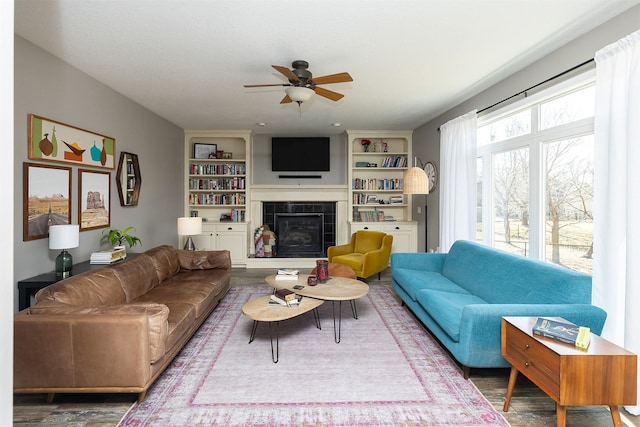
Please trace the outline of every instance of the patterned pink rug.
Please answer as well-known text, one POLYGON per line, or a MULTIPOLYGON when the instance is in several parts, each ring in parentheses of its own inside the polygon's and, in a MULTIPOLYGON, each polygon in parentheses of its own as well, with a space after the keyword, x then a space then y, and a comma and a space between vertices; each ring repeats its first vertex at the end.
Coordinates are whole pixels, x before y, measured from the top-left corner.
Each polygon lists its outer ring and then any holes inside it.
POLYGON ((338 345, 334 341, 332 305, 329 301, 319 308, 323 329, 317 329, 311 313, 280 323, 280 361, 272 363, 268 325, 260 323, 254 343, 248 343, 252 322, 241 314, 241 307, 249 299, 268 294, 271 288, 264 286, 234 286, 218 307, 152 388, 142 404, 134 404, 122 420, 119 426, 390 426, 509 426, 501 414, 495 410, 471 382, 463 379, 461 371, 397 300, 385 285, 372 285, 368 295, 357 302, 359 319, 353 319, 348 303, 343 303, 342 340, 338 345))

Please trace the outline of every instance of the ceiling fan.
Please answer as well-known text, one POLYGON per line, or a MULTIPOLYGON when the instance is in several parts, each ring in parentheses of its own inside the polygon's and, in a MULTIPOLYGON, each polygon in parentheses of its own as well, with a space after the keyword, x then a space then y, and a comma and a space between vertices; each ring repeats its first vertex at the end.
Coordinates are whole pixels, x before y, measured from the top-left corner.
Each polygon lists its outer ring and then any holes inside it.
POLYGON ((272 65, 273 68, 282 74, 288 79, 289 83, 271 84, 243 85, 245 88, 279 86, 288 86, 285 97, 280 102, 281 104, 295 102, 299 104, 308 100, 314 93, 333 101, 338 101, 345 95, 317 86, 320 85, 347 82, 353 81, 352 77, 346 72, 334 74, 313 78, 312 74, 308 69, 309 65, 307 61, 301 60, 293 61, 291 70, 284 66, 272 65))

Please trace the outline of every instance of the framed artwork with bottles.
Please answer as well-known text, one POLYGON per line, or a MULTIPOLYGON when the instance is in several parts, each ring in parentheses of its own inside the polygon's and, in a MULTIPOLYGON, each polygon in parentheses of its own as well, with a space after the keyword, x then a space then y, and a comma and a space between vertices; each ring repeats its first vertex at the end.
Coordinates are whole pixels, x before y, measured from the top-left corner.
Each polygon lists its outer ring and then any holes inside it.
POLYGON ((115 169, 115 161, 116 143, 114 138, 33 114, 29 114, 28 119, 28 158, 32 160, 58 162, 98 168, 115 169))

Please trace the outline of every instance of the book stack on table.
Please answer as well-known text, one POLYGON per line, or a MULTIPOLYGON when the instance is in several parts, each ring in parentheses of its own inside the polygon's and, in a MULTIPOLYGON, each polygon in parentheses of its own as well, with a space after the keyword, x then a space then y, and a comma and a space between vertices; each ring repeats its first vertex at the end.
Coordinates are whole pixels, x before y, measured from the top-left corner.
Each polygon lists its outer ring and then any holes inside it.
POLYGON ((91 254, 90 259, 90 264, 111 264, 117 262, 126 258, 126 251, 124 247, 121 247, 95 252, 91 254))
POLYGON ((299 272, 297 269, 287 268, 281 268, 280 270, 279 268, 275 277, 276 280, 297 280, 298 278, 299 272))
POLYGON ((271 296, 270 303, 277 304, 290 307, 299 305, 301 297, 296 294, 292 291, 287 289, 277 289, 271 296))
POLYGON ((569 344, 574 345, 577 349, 585 350, 588 348, 590 341, 590 328, 576 325, 572 323, 560 322, 555 320, 543 318, 538 318, 532 330, 533 334, 557 340, 569 344))

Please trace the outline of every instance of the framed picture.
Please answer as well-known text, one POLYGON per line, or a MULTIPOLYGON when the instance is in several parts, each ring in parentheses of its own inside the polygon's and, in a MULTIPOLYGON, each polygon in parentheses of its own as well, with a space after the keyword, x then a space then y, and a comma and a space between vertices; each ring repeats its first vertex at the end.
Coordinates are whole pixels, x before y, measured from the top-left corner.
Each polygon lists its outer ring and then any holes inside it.
POLYGON ((46 165, 24 162, 23 167, 23 241, 35 240, 48 237, 49 225, 71 224, 71 167, 46 165))
POLYGON ((217 150, 216 153, 216 158, 218 159, 222 159, 223 157, 224 151, 222 150, 217 150))
POLYGON ((79 180, 78 197, 78 214, 80 231, 109 227, 110 225, 110 172, 78 169, 79 180))
POLYGON ((115 154, 116 150, 114 138, 79 128, 39 116, 31 114, 28 117, 28 158, 34 160, 70 163, 80 166, 87 166, 111 169, 115 169, 115 154))
POLYGON ((217 150, 217 144, 195 143, 193 147, 193 158, 198 159, 215 159, 217 150))
POLYGON ((223 159, 232 159, 233 157, 233 156, 232 152, 224 152, 222 156, 223 159))

